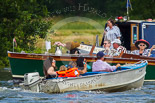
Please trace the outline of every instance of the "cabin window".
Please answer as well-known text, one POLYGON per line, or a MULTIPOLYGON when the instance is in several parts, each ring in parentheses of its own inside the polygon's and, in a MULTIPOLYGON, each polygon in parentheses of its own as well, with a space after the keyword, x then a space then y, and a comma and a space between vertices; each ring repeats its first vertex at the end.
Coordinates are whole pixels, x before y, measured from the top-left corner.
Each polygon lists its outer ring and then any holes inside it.
POLYGON ((137 26, 132 26, 132 40, 133 38, 132 43, 134 44, 137 40, 137 26))

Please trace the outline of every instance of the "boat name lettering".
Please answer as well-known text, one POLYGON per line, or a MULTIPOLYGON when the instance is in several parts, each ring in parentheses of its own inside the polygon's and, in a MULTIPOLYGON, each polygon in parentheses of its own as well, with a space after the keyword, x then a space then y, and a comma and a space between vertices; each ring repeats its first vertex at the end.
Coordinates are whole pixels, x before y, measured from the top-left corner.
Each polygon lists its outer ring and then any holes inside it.
POLYGON ((144 69, 140 69, 139 72, 142 72, 143 70, 144 69))
POLYGON ((81 50, 82 49, 90 50, 92 48, 88 46, 81 46, 81 50))
POLYGON ((27 55, 27 57, 32 58, 42 58, 42 56, 36 55, 27 55))
POLYGON ((101 75, 99 75, 93 78, 88 81, 77 83, 76 83, 65 81, 61 82, 65 85, 67 85, 71 87, 81 87, 91 85, 97 82, 101 77, 101 75))

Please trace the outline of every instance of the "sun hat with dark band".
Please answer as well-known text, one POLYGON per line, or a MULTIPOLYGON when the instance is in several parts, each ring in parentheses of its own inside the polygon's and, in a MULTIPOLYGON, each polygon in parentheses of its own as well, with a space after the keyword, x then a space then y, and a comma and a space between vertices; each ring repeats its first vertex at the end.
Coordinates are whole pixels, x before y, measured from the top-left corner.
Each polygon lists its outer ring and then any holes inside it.
POLYGON ((139 46, 137 46, 141 43, 144 43, 146 46, 145 50, 146 49, 148 49, 150 45, 149 42, 145 41, 147 40, 141 39, 137 41, 136 41, 135 45, 139 50, 139 46))

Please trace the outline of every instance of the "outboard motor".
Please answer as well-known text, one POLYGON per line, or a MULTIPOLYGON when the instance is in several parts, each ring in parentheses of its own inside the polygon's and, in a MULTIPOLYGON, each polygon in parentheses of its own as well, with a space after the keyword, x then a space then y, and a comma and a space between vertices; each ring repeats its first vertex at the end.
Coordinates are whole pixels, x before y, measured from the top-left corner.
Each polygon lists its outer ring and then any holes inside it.
POLYGON ((24 74, 24 83, 19 85, 21 86, 21 87, 26 90, 30 90, 35 92, 39 92, 40 89, 39 84, 41 81, 40 77, 38 72, 34 72, 32 73, 28 73, 24 74))
POLYGON ((25 85, 29 85, 34 83, 37 82, 40 78, 39 73, 37 72, 33 72, 35 73, 28 73, 24 74, 24 83, 25 85))

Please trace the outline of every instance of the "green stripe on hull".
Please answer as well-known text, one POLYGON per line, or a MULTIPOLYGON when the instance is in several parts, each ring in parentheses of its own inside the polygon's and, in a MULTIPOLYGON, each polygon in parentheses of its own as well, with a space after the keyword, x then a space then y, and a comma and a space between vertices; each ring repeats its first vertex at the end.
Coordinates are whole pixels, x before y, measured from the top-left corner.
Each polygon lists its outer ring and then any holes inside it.
POLYGON ((43 61, 42 60, 38 60, 24 59, 10 58, 9 59, 11 67, 11 70, 13 75, 24 75, 26 73, 35 72, 39 72, 40 76, 43 76, 43 61))
POLYGON ((147 65, 146 71, 145 80, 155 80, 155 66, 147 65))

